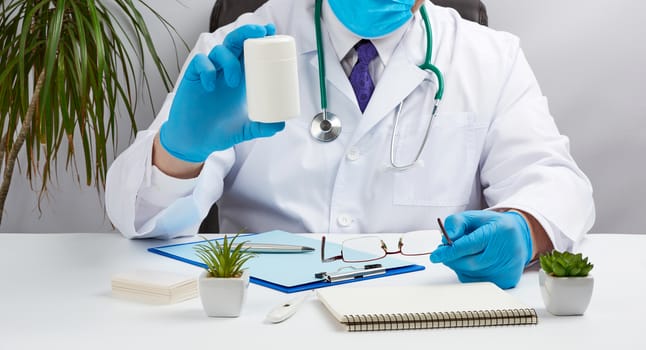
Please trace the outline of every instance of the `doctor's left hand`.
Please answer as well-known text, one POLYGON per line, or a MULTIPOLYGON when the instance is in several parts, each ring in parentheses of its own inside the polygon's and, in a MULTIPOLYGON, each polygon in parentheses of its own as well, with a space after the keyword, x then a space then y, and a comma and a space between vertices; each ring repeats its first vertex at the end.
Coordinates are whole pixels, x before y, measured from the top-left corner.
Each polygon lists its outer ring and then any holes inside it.
POLYGON ((531 258, 532 254, 532 241, 528 225, 523 216, 515 212, 473 211, 468 211, 448 216, 444 224, 447 234, 453 241, 452 245, 441 244, 431 255, 430 260, 434 263, 442 263, 454 270, 461 282, 491 281, 503 289, 514 288, 519 281, 524 268, 531 258))

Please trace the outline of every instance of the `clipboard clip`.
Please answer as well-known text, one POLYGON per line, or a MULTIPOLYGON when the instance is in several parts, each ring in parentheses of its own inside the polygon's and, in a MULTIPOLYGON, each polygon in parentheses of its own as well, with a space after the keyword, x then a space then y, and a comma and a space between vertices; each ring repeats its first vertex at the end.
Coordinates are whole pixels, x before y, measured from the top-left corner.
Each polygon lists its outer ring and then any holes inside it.
POLYGON ((380 264, 370 264, 362 267, 348 266, 339 268, 337 271, 331 272, 321 272, 314 274, 315 278, 319 279, 323 279, 328 282, 336 282, 346 280, 361 278, 372 275, 381 274, 385 273, 386 269, 380 264), (350 271, 343 271, 348 269, 353 269, 350 271))

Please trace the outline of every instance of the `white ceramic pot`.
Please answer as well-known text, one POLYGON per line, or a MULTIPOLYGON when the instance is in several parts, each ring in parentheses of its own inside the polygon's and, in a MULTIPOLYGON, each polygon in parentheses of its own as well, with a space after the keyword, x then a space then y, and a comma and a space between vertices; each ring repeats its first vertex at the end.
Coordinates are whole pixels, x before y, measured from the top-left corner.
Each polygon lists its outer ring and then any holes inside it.
POLYGON ((582 315, 588 307, 592 295, 594 282, 592 275, 584 277, 555 277, 547 274, 541 269, 539 272, 539 283, 542 297, 547 310, 551 314, 559 316, 574 315, 582 315))
POLYGON ((207 277, 207 271, 202 272, 199 279, 199 292, 204 311, 210 317, 238 317, 240 313, 245 300, 249 283, 249 274, 247 270, 244 270, 243 275, 238 278, 221 278, 207 277))

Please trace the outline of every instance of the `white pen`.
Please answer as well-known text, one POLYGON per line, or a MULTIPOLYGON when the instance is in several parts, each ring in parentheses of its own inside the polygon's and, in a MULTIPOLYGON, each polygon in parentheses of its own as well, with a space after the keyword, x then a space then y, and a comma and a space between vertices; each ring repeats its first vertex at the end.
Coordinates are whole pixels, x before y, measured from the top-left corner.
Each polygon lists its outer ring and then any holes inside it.
POLYGON ((242 243, 242 247, 250 252, 259 253, 304 253, 314 251, 315 249, 311 247, 305 246, 284 244, 262 243, 257 243, 245 242, 247 243, 242 243))

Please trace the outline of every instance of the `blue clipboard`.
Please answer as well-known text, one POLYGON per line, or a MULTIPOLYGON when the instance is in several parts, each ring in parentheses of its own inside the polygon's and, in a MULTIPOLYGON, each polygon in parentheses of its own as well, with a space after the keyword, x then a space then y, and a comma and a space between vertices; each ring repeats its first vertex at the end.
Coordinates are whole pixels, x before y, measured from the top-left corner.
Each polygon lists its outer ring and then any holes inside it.
MULTIPOLYGON (((357 265, 338 261, 326 263, 321 262, 320 255, 320 240, 315 239, 278 230, 263 233, 240 235, 235 242, 268 243, 299 245, 315 248, 313 252, 284 254, 276 253, 262 253, 249 260, 246 265, 251 274, 250 282, 286 293, 290 293, 371 279, 423 270, 424 266, 414 264, 410 262, 389 256, 374 262, 380 264, 385 268, 385 272, 346 280, 331 282, 315 277, 315 273, 339 271, 357 265)), ((148 248, 148 251, 196 266, 206 268, 195 252, 194 247, 199 244, 205 244, 204 240, 199 241, 148 248)), ((329 248, 331 254, 338 254, 341 248, 340 244, 329 242, 326 245, 326 255, 329 248)))

